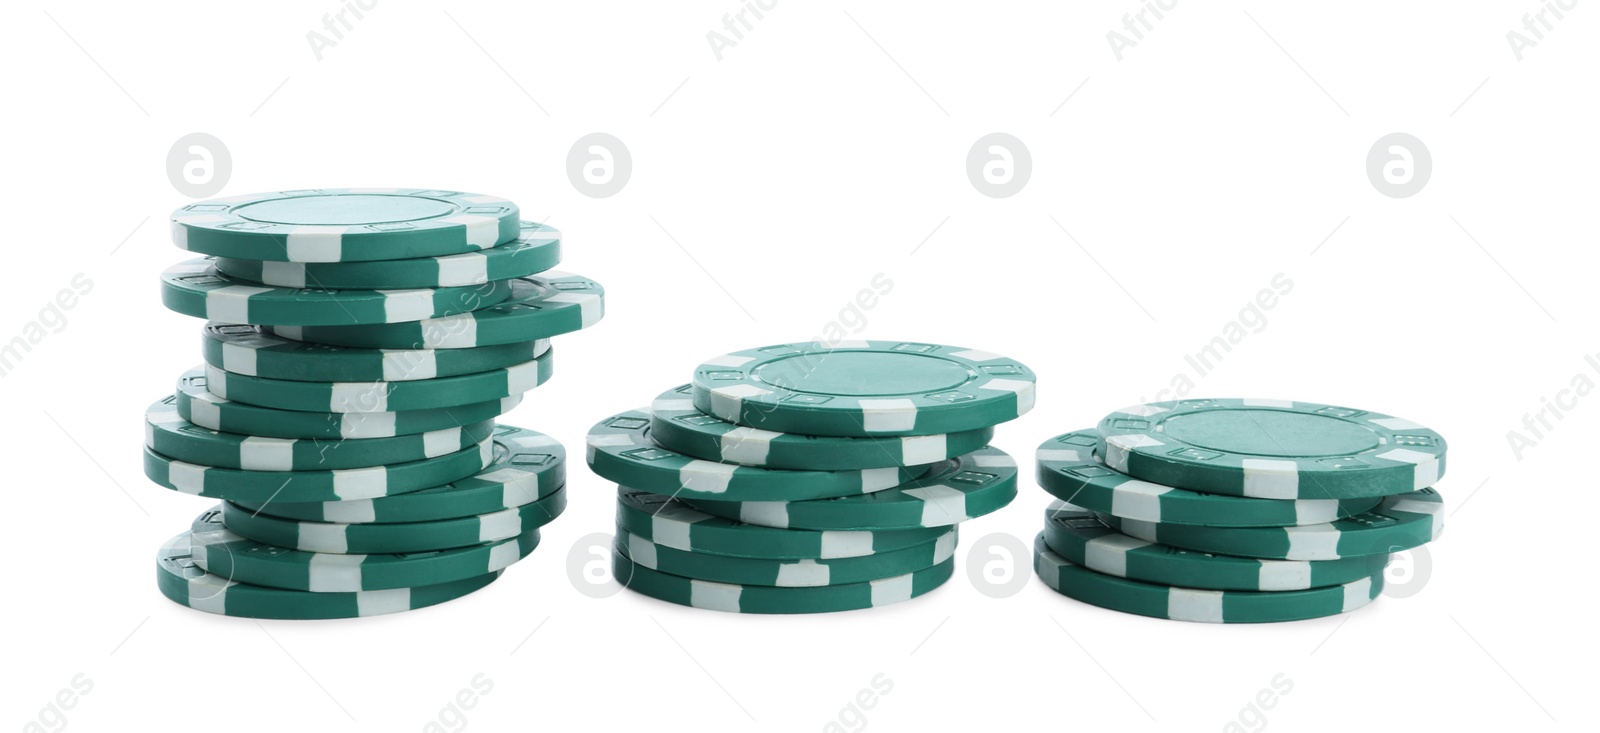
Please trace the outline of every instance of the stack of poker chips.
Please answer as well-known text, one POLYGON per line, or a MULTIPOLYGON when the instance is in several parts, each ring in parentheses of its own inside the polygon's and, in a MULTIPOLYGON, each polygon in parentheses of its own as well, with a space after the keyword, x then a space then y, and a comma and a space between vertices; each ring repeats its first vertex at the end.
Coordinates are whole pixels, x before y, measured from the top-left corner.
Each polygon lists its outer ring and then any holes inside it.
POLYGON ((223 501, 162 547, 157 559, 158 587, 169 599, 195 609, 237 617, 307 619, 366 616, 414 609, 458 598, 489 584, 538 545, 540 529, 565 508, 565 452, 556 439, 495 421, 552 374, 550 337, 592 326, 603 316, 603 289, 584 277, 549 270, 560 261, 560 232, 519 218, 517 206, 504 199, 450 191, 406 189, 320 189, 241 196, 195 203, 172 214, 172 235, 178 247, 208 256, 175 265, 162 276, 163 303, 176 312, 204 318, 202 364, 181 376, 174 394, 153 404, 146 416, 145 475, 167 489, 223 501))
POLYGON ((644 595, 683 605, 730 612, 781 614, 841 611, 888 605, 930 592, 952 577, 957 523, 1002 509, 1016 494, 1016 462, 989 444, 995 425, 1016 418, 1033 406, 1034 375, 1019 362, 979 351, 924 343, 871 341, 836 344, 805 343, 770 346, 716 357, 695 369, 692 383, 663 392, 647 407, 602 419, 588 434, 587 461, 594 473, 619 484, 613 567, 615 580, 644 595))
POLYGON ((1365 606, 1382 593, 1385 567, 1392 554, 1417 548, 1441 536, 1444 504, 1433 486, 1445 471, 1446 441, 1437 433, 1410 421, 1358 409, 1280 400, 1213 399, 1150 403, 1114 411, 1093 428, 1047 439, 1038 449, 1038 482, 1057 499, 1046 512, 1046 526, 1035 542, 1035 571, 1052 589, 1077 600, 1126 613, 1196 622, 1241 623, 1288 621, 1336 615, 1365 606))

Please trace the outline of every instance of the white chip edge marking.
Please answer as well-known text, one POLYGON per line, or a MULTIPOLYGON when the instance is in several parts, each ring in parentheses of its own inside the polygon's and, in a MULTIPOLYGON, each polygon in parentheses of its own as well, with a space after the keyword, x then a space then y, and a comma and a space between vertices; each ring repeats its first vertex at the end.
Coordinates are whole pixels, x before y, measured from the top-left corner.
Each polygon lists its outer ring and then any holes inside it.
POLYGON ((250 436, 239 443, 239 456, 240 468, 244 470, 273 471, 291 471, 295 469, 294 460, 294 445, 299 441, 291 439, 250 436))
POLYGON ((1299 465, 1294 461, 1286 460, 1245 458, 1240 461, 1243 472, 1242 492, 1245 497, 1268 499, 1291 500, 1299 497, 1299 465))
POLYGON ((830 585, 831 566, 819 562, 813 559, 802 559, 795 561, 779 561, 775 585, 779 587, 816 587, 830 585))
POLYGON ((250 301, 253 296, 264 293, 271 292, 272 288, 237 285, 230 285, 206 291, 205 296, 205 316, 208 320, 232 323, 250 323, 250 301))
POLYGON ((437 291, 429 289, 409 289, 407 290, 380 290, 374 291, 383 297, 385 323, 400 323, 418 321, 434 316, 434 297, 437 291))
POLYGON ((1016 402, 1016 417, 1028 412, 1034 407, 1036 399, 1036 383, 1031 381, 995 378, 979 386, 980 389, 1011 392, 1015 394, 1016 402))
POLYGON ((1373 578, 1369 577, 1346 584, 1344 588, 1343 611, 1348 612, 1363 607, 1371 602, 1373 593, 1373 578))
POLYGON ((781 528, 789 528, 788 502, 780 501, 748 501, 739 503, 739 513, 740 521, 749 524, 781 528))
POLYGON ((312 553, 307 566, 307 571, 309 583, 308 587, 311 592, 362 592, 362 565, 368 556, 359 554, 345 555, 326 553, 312 553))
POLYGON ((771 390, 748 384, 736 384, 721 387, 717 387, 709 390, 711 414, 726 421, 733 422, 739 418, 743 400, 772 394, 771 390))
POLYGON ((739 426, 722 435, 719 442, 720 453, 722 460, 746 465, 758 466, 765 465, 769 456, 773 440, 782 437, 781 433, 761 429, 739 426))
POLYGON ((1109 575, 1127 577, 1127 554, 1142 547, 1152 546, 1151 543, 1127 535, 1112 532, 1086 541, 1084 550, 1085 554, 1085 567, 1109 575))
POLYGON ((1278 591, 1301 590, 1310 588, 1312 581, 1312 565, 1307 561, 1259 560, 1260 564, 1257 581, 1258 589, 1262 591, 1278 591))
POLYGON ((410 381, 434 378, 438 376, 437 350, 429 349, 415 350, 380 350, 380 356, 383 381, 410 381))
POLYGON ((823 531, 821 539, 819 557, 823 559, 857 557, 873 554, 874 533, 867 531, 823 531))
POLYGON ((742 587, 737 585, 699 580, 690 580, 690 606, 697 608, 730 612, 739 612, 742 587))
POLYGON ((464 286, 476 285, 488 282, 488 257, 481 253, 466 253, 434 258, 437 269, 436 282, 441 287, 464 286))
POLYGON ((923 504, 919 521, 921 527, 934 527, 951 525, 970 519, 966 505, 967 493, 943 484, 923 487, 905 489, 900 492, 907 496, 920 500, 923 504))
POLYGON ((914 430, 918 411, 914 400, 903 398, 893 399, 862 399, 857 402, 863 414, 862 428, 869 433, 900 432, 914 430))
POLYGON ((1288 548, 1284 555, 1287 560, 1328 560, 1339 559, 1338 548, 1341 532, 1329 524, 1298 527, 1287 527, 1283 529, 1288 541, 1288 548))
POLYGON ((914 595, 914 574, 907 574, 896 577, 870 581, 872 607, 878 607, 908 600, 914 595))
POLYGON ((1112 489, 1112 505, 1111 514, 1121 517, 1155 523, 1162 522, 1161 497, 1175 489, 1161 485, 1139 480, 1129 480, 1112 489))
POLYGON ((286 251, 288 260, 296 262, 339 262, 342 258, 342 237, 349 227, 341 226, 301 226, 292 228, 286 237, 286 251))
POLYGON ((924 436, 912 436, 900 438, 900 446, 901 450, 900 461, 903 465, 913 466, 932 463, 943 460, 949 457, 947 452, 948 438, 944 433, 924 436))
POLYGON ((1224 591, 1214 591, 1178 588, 1171 588, 1168 593, 1168 618, 1175 620, 1199 622, 1220 623, 1224 621, 1223 610, 1224 591))

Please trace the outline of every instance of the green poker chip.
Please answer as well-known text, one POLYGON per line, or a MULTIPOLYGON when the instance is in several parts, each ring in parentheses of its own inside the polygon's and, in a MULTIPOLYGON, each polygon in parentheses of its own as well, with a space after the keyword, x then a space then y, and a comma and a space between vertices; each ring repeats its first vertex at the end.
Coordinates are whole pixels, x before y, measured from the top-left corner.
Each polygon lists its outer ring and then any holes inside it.
POLYGON ((417 609, 460 598, 483 588, 499 577, 498 573, 433 585, 360 592, 314 592, 276 588, 240 583, 204 571, 192 560, 191 532, 184 532, 164 544, 157 556, 157 585, 161 593, 174 602, 204 612, 241 618, 310 620, 366 617, 417 609))
POLYGON ((206 388, 216 396, 233 401, 286 410, 339 413, 407 411, 448 408, 502 399, 525 393, 548 381, 553 372, 553 349, 547 349, 533 360, 505 368, 476 373, 412 381, 338 382, 317 382, 282 380, 236 374, 205 364, 206 388))
POLYGON ((1389 559, 1387 554, 1319 561, 1297 561, 1253 559, 1203 553, 1147 542, 1121 533, 1101 522, 1094 513, 1057 500, 1046 512, 1044 541, 1050 550, 1072 562, 1099 573, 1153 583, 1220 590, 1282 591, 1343 585, 1381 574, 1389 559))
POLYGON ((711 498, 731 501, 816 499, 863 494, 892 488, 924 473, 927 467, 897 467, 848 471, 806 471, 767 469, 696 459, 664 449, 651 440, 651 420, 647 410, 632 410, 604 419, 591 428, 587 437, 587 461, 592 471, 606 479, 638 489, 685 498, 711 498))
POLYGON ((1157 618, 1207 623, 1262 623, 1292 621, 1331 616, 1355 610, 1370 603, 1382 591, 1383 577, 1381 573, 1346 584, 1327 587, 1284 591, 1238 591, 1197 589, 1137 581, 1096 572, 1073 562, 1050 550, 1041 535, 1035 542, 1035 572, 1051 588, 1061 594, 1085 603, 1121 612, 1157 618))
POLYGON ((1037 449, 1038 483, 1051 495, 1084 508, 1125 518, 1160 523, 1232 527, 1266 527, 1320 524, 1361 514, 1377 506, 1382 497, 1328 500, 1306 499, 1290 500, 1264 499, 1200 493, 1139 480, 1106 467, 1095 452, 1100 436, 1093 429, 1068 433, 1047 439, 1037 449))
POLYGON ((731 584, 688 578, 652 570, 633 561, 621 545, 617 545, 613 554, 613 576, 621 583, 635 592, 660 600, 691 607, 737 613, 762 614, 788 614, 821 613, 864 609, 889 605, 923 595, 939 587, 953 575, 954 559, 948 559, 941 563, 909 574, 867 582, 815 587, 783 587, 731 584))
POLYGON ((292 340, 370 348, 393 349, 440 349, 471 348, 548 338, 590 327, 599 322, 604 315, 604 288, 584 276, 549 270, 538 275, 510 280, 511 294, 507 301, 481 310, 405 323, 394 323, 363 326, 276 326, 269 330, 275 335, 292 340))
POLYGON ((1017 492, 1017 469, 1015 460, 998 448, 986 447, 963 456, 935 464, 928 473, 895 488, 863 495, 808 501, 710 501, 682 497, 689 505, 711 514, 755 525, 818 530, 878 530, 949 526, 999 510, 1011 502, 1017 492))
POLYGON ((664 447, 695 458, 769 468, 803 470, 846 470, 932 464, 971 452, 987 445, 993 434, 993 428, 920 436, 857 438, 819 436, 777 432, 738 425, 701 412, 693 404, 693 385, 684 385, 661 394, 651 405, 652 437, 664 447))
POLYGON ((410 435, 354 440, 331 440, 258 437, 214 431, 191 424, 179 415, 174 396, 151 405, 145 416, 145 446, 158 454, 189 463, 213 467, 280 472, 363 468, 435 458, 471 448, 490 438, 494 431, 494 422, 490 420, 466 426, 410 435))
POLYGON ((474 252, 512 241, 519 235, 518 207, 510 201, 496 197, 446 190, 391 188, 358 188, 350 189, 319 189, 269 192, 213 199, 190 204, 173 212, 170 223, 173 242, 181 249, 212 255, 255 260, 306 262, 337 262, 405 259, 474 252))
POLYGON ((331 289, 362 289, 375 290, 472 286, 487 282, 514 279, 539 273, 556 266, 560 260, 561 233, 551 226, 522 220, 517 237, 514 241, 474 252, 443 256, 356 262, 293 262, 226 258, 218 258, 215 265, 226 276, 276 287, 331 289))
POLYGON ((1391 554, 1423 545, 1442 536, 1445 515, 1442 497, 1431 488, 1386 498, 1375 509, 1357 516, 1325 524, 1282 528, 1230 528, 1159 524, 1123 519, 1103 514, 1097 515, 1102 521, 1125 534, 1147 541, 1198 551, 1254 558, 1320 561, 1391 554))
POLYGON ((512 410, 522 401, 522 395, 455 407, 397 412, 362 412, 342 413, 298 411, 265 407, 229 401, 209 392, 205 368, 198 367, 188 371, 179 379, 175 396, 178 413, 184 419, 200 427, 223 432, 266 437, 339 440, 376 438, 418 434, 459 427, 492 419, 512 410))
POLYGON ((375 523, 345 524, 288 520, 256 513, 237 505, 223 504, 223 522, 227 529, 243 537, 272 546, 315 553, 348 554, 385 554, 422 552, 460 548, 511 538, 546 525, 562 513, 566 504, 564 489, 559 489, 547 497, 516 507, 485 515, 427 522, 380 524, 375 523))
POLYGON ((162 301, 166 307, 178 313, 228 323, 288 326, 359 326, 373 324, 397 324, 466 313, 502 303, 514 292, 508 281, 490 282, 474 286, 400 290, 328 290, 277 288, 233 280, 220 274, 211 259, 203 258, 182 262, 167 269, 162 275, 162 301))
POLYGON ((694 370, 693 403, 701 412, 741 425, 779 432, 847 437, 914 436, 978 430, 1014 419, 1034 407, 1035 374, 1019 362, 991 353, 957 347, 908 342, 860 341, 828 345, 820 343, 787 344, 739 351, 711 359, 694 370))
POLYGON ((1313 403, 1255 399, 1208 399, 1152 403, 1124 408, 1104 417, 1098 426, 1101 456, 1110 468, 1147 481, 1195 491, 1265 499, 1343 499, 1403 494, 1432 486, 1445 474, 1446 442, 1440 434, 1407 420, 1372 412, 1313 403))
POLYGON ((345 524, 426 522, 491 514, 525 505, 547 497, 563 487, 566 481, 565 451, 559 442, 549 436, 535 431, 501 424, 495 428, 493 458, 489 466, 473 476, 443 485, 397 495, 368 499, 301 503, 273 500, 262 502, 238 501, 234 503, 252 512, 284 519, 345 524))
POLYGON ((498 572, 528 556, 540 542, 537 528, 506 540, 449 550, 416 553, 359 555, 310 553, 267 545, 246 539, 226 529, 221 520, 221 506, 202 514, 191 529, 192 561, 204 571, 229 580, 265 587, 323 593, 371 591, 432 585, 466 580, 498 572))
POLYGON ((765 559, 736 557, 688 552, 653 543, 619 528, 616 542, 626 548, 626 555, 639 566, 677 576, 724 583, 778 587, 815 587, 866 582, 908 574, 943 563, 953 555, 957 540, 956 530, 952 529, 934 541, 884 553, 850 558, 808 559, 765 559))
POLYGON ((547 351, 551 345, 547 339, 465 349, 382 350, 298 342, 270 335, 260 326, 208 323, 204 329, 203 354, 207 365, 236 374, 274 379, 313 382, 339 382, 410 381, 462 375, 505 368, 533 360, 547 351))
POLYGON ((854 557, 885 553, 933 541, 947 532, 946 527, 884 531, 822 531, 783 529, 750 525, 704 513, 670 497, 619 486, 616 523, 619 527, 652 543, 687 552, 765 559, 824 559, 854 557))
POLYGON ((211 467, 179 461, 146 448, 144 452, 144 472, 151 481, 168 489, 202 497, 256 502, 277 501, 312 502, 371 498, 414 491, 455 481, 476 474, 493 459, 492 442, 487 440, 477 446, 434 458, 404 463, 353 469, 302 471, 261 471, 211 467))

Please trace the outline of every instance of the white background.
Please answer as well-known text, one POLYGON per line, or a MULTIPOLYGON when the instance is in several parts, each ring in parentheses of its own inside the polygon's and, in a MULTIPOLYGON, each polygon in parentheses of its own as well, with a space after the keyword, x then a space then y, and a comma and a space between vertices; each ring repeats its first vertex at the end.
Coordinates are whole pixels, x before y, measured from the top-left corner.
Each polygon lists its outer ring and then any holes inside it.
POLYGON ((463 718, 473 729, 821 730, 881 673, 894 688, 845 727, 1223 729, 1280 673, 1293 689, 1242 728, 1578 729, 1593 724, 1591 531, 1596 405, 1568 394, 1566 417, 1535 439, 1522 423, 1572 383, 1600 379, 1584 355, 1598 353, 1595 293, 1596 10, 1580 3, 1517 60, 1506 37, 1538 3, 1359 3, 1299 12, 1265 3, 1180 3, 1118 61, 1106 38, 1139 3, 856 4, 780 2, 718 61, 706 37, 741 3, 378 4, 318 61, 305 38, 338 3, 51 3, 14 5, 0 31, 7 135, 1 340, 11 340, 80 272, 95 287, 4 379, 6 605, 3 725, 22 729, 81 673, 94 687, 62 715, 73 730, 127 729, 133 719, 230 730, 423 730, 481 672, 494 686, 463 718), (166 179, 168 147, 197 130, 222 139, 234 163, 224 194, 339 185, 443 187, 503 195, 566 233, 566 268, 605 283, 608 317, 594 329, 557 339, 557 376, 506 419, 559 437, 578 459, 587 426, 682 382, 705 356, 816 336, 878 272, 896 285, 867 316, 861 337, 942 342, 1006 353, 1038 370, 1038 409, 999 430, 995 443, 1028 464, 1036 444, 1189 377, 1193 396, 1275 396, 1374 409, 1426 423, 1450 439, 1448 533, 1431 548, 1427 588, 1338 619, 1253 627, 1199 625, 1119 615, 1056 596, 1035 580, 1008 599, 989 599, 966 578, 966 548, 997 531, 1031 543, 1048 497, 1027 478, 1012 507, 964 527, 959 576, 933 595, 889 609, 814 617, 744 617, 676 607, 627 593, 595 601, 568 581, 567 553, 581 537, 611 530, 612 488, 574 462, 569 507, 534 556, 482 593, 437 608, 353 622, 258 622, 195 613, 164 600, 153 585, 154 550, 211 503, 154 487, 140 473, 141 416, 198 357, 200 322, 160 307, 157 273, 186 255, 169 246, 166 215, 189 200, 166 179), (565 159, 574 140, 597 130, 617 136, 632 152, 633 176, 617 196, 590 199, 568 182, 565 159), (1432 151, 1432 180, 1412 198, 1383 197, 1365 175, 1367 149, 1391 131, 1414 134, 1432 151), (1031 150, 1032 180, 1010 199, 981 196, 964 172, 972 142, 996 130, 1017 136, 1031 150), (1278 272, 1295 287, 1211 372, 1200 377, 1183 361, 1217 335, 1278 272), (1512 429, 1536 442, 1519 456, 1507 444, 1512 429))

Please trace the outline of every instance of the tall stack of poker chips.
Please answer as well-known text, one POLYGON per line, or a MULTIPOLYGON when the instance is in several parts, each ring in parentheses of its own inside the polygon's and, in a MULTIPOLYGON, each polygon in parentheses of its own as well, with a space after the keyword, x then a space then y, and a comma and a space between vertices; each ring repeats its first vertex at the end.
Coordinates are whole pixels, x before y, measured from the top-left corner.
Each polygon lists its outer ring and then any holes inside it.
POLYGON ((617 581, 646 596, 693 607, 741 613, 815 613, 883 606, 927 593, 952 577, 958 523, 1001 509, 1016 495, 1016 462, 988 444, 995 426, 1032 408, 1035 376, 1019 362, 979 351, 922 343, 873 341, 831 345, 812 343, 777 345, 719 356, 696 368, 692 383, 664 392, 647 407, 602 419, 588 435, 587 462, 594 473, 619 484, 613 570, 617 581))
POLYGON ((223 500, 162 548, 157 560, 158 588, 183 606, 231 616, 298 619, 357 617, 407 610, 451 600, 486 586, 538 545, 540 528, 565 508, 565 451, 554 438, 494 421, 552 375, 550 337, 592 326, 603 315, 603 289, 590 279, 549 270, 560 261, 560 232, 519 218, 517 206, 504 199, 450 191, 407 189, 320 189, 231 197, 189 205, 172 214, 172 235, 178 247, 208 256, 171 267, 162 277, 163 303, 173 311, 204 318, 203 364, 180 377, 176 393, 154 404, 146 416, 145 471, 150 480, 171 490, 223 500))
POLYGON ((1276 622, 1330 616, 1365 606, 1382 592, 1385 567, 1392 555, 1435 540, 1443 531, 1443 502, 1433 486, 1445 471, 1446 442, 1438 433, 1408 421, 1368 411, 1310 403, 1273 400, 1212 399, 1151 403, 1114 411, 1093 428, 1047 439, 1037 450, 1039 484, 1058 499, 1047 509, 1045 530, 1035 542, 1035 570, 1048 586, 1067 596, 1116 611, 1177 620, 1226 623, 1276 622))

